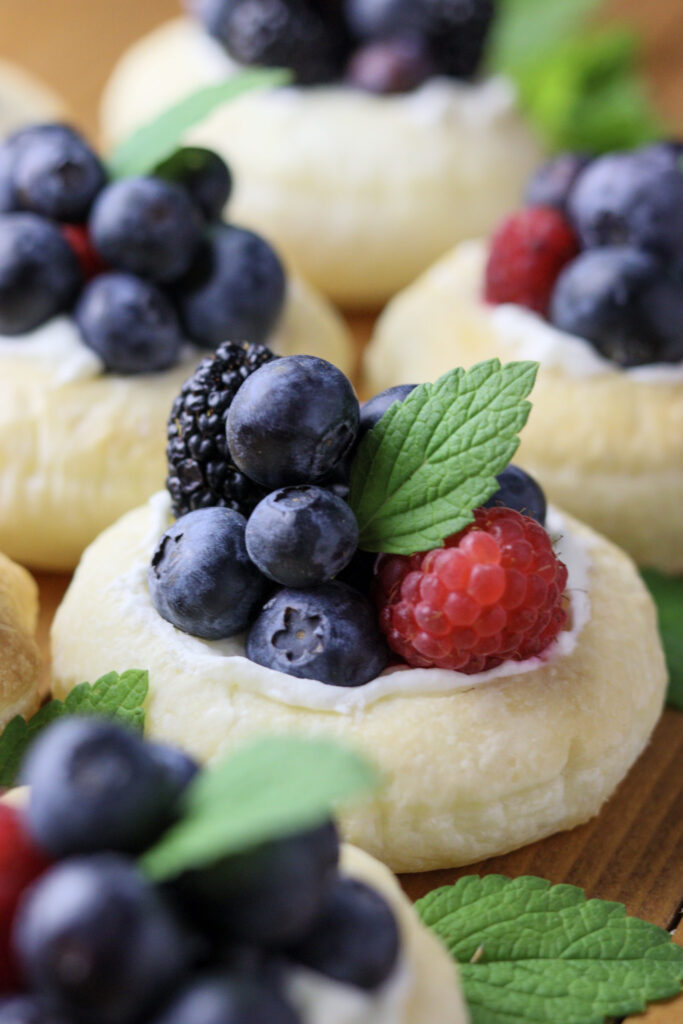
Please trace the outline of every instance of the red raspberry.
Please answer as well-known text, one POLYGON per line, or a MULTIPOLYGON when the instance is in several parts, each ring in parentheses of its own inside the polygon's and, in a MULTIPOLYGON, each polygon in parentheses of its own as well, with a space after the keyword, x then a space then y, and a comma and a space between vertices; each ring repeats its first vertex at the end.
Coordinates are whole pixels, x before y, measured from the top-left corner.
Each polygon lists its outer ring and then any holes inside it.
POLYGON ((61 232, 77 257, 83 274, 86 280, 89 280, 106 270, 106 266, 93 245, 87 228, 81 225, 62 223, 60 227, 61 232))
POLYGON ((533 519, 505 507, 476 509, 474 522, 445 541, 446 547, 409 556, 381 555, 376 566, 376 598, 380 611, 380 626, 391 648, 412 667, 438 667, 470 674, 494 668, 507 660, 521 661, 544 652, 568 620, 563 600, 567 579, 567 568, 554 554, 549 534, 533 519))
POLYGON ((566 218, 556 209, 538 206, 524 209, 507 218, 493 236, 485 273, 485 300, 494 304, 513 303, 527 307, 545 316, 548 311, 551 295, 556 281, 563 267, 579 253, 578 238, 566 218))
POLYGON ((0 992, 15 991, 20 984, 11 945, 11 935, 12 925, 18 903, 23 892, 49 865, 48 859, 34 844, 24 827, 21 814, 13 808, 0 803, 0 992))

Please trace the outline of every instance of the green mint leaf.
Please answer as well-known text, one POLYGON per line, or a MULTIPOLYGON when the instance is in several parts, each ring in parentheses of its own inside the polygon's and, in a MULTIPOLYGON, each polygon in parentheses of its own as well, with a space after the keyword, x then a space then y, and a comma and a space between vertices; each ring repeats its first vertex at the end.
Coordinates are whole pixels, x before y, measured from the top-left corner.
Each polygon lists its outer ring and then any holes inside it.
POLYGON ((654 599, 658 612, 660 632, 666 656, 669 676, 668 704, 683 711, 683 578, 670 576, 651 570, 644 570, 642 575, 654 599))
POLYGON ((514 362, 503 365, 496 358, 479 364, 467 371, 454 369, 433 384, 420 384, 403 402, 394 404, 362 441, 352 464, 349 502, 359 523, 361 549, 407 555, 441 546, 445 538, 472 522, 474 511, 497 490, 496 477, 509 462, 520 444, 517 435, 527 420, 531 406, 525 399, 533 387, 538 366, 531 362, 514 362))
POLYGON ((34 738, 54 720, 67 715, 99 714, 112 717, 142 732, 144 726, 145 714, 143 706, 148 690, 148 675, 146 671, 130 670, 120 675, 114 672, 105 675, 93 684, 85 683, 79 684, 69 693, 64 702, 57 700, 49 701, 27 720, 20 716, 13 717, 0 735, 0 787, 9 788, 16 784, 21 765, 27 751, 34 738))
POLYGON ((184 816, 142 859, 142 867, 156 882, 174 877, 186 870, 207 865, 227 855, 243 851, 261 842, 282 837, 326 820, 339 803, 372 790, 377 786, 378 776, 373 767, 356 753, 329 741, 283 737, 261 739, 234 753, 217 766, 200 774, 188 790, 184 816))
POLYGON ((460 976, 473 1024, 601 1024, 605 1019, 642 1012, 649 1001, 669 998, 680 992, 683 975, 683 951, 665 930, 627 915, 622 904, 587 898, 582 890, 570 885, 556 885, 536 877, 523 877, 513 880, 497 875, 464 877, 454 885, 434 890, 415 905, 424 923, 439 936, 459 965, 460 976))
POLYGON ((287 84, 291 77, 288 71, 255 69, 243 72, 223 82, 206 86, 187 96, 135 131, 117 147, 108 162, 110 174, 113 178, 149 174, 179 147, 187 131, 194 125, 205 119, 215 107, 236 98, 249 91, 287 84))
POLYGON ((499 0, 488 50, 488 64, 492 69, 508 73, 533 60, 539 52, 563 43, 568 37, 580 33, 584 28, 589 16, 602 6, 603 0, 536 0, 499 0))

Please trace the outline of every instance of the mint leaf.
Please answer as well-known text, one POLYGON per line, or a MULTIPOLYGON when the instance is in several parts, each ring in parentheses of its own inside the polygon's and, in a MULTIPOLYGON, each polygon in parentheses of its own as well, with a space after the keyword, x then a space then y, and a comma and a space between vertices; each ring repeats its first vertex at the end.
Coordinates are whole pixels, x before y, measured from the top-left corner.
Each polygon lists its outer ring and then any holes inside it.
POLYGON ((554 885, 540 878, 524 877, 512 880, 498 875, 464 877, 454 885, 432 891, 415 905, 424 923, 439 936, 459 964, 460 976, 473 1024, 601 1024, 607 1018, 642 1012, 648 1002, 679 994, 683 977, 683 949, 673 944, 667 931, 627 915, 622 904, 587 898, 582 890, 570 885, 554 885))
POLYGON ((193 125, 203 120, 216 106, 236 98, 249 91, 287 84, 291 76, 287 71, 256 69, 243 72, 223 82, 206 86, 187 96, 135 131, 117 147, 108 162, 110 174, 115 178, 152 173, 155 167, 168 158, 178 147, 186 133, 193 125))
POLYGON ((359 755, 332 742, 282 737, 261 739, 231 755, 219 765, 200 774, 187 793, 184 816, 142 859, 142 867, 156 882, 176 876, 186 870, 209 864, 226 855, 242 851, 261 842, 281 837, 324 822, 340 802, 374 789, 379 781, 376 771, 359 755))
POLYGON ((145 714, 143 706, 148 690, 148 672, 140 670, 130 670, 120 674, 112 672, 102 677, 93 684, 85 683, 79 684, 69 693, 64 702, 57 700, 49 701, 27 720, 20 716, 14 717, 7 725, 0 736, 0 787, 9 788, 16 784, 21 765, 27 751, 34 738, 54 720, 67 715, 99 714, 111 717, 141 731, 144 727, 145 714))
POLYGON ((473 511, 497 490, 496 476, 509 463, 519 444, 517 436, 529 416, 530 403, 524 400, 533 387, 537 370, 536 362, 514 362, 503 365, 495 358, 467 370, 454 369, 433 384, 421 384, 402 402, 394 404, 362 441, 352 464, 349 502, 359 523, 361 549, 407 555, 441 546, 444 539, 473 521, 473 511))
POLYGON ((660 632, 666 656, 669 676, 668 704, 683 711, 683 578, 668 576, 653 570, 643 570, 642 575, 654 599, 658 612, 660 632))

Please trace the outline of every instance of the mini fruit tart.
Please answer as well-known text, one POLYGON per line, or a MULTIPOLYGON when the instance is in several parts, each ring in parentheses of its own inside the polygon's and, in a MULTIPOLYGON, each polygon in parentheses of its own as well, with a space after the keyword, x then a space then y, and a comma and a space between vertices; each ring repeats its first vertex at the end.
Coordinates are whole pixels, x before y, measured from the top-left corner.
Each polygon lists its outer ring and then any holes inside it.
MULTIPOLYGON (((48 728, 33 745, 21 772, 29 788, 16 790, 0 806, 0 1020, 58 1021, 67 1024, 88 1020, 92 1024, 215 1024, 424 1024, 468 1024, 455 964, 436 936, 426 930, 389 870, 358 849, 340 845, 334 821, 323 810, 310 823, 294 821, 287 830, 262 821, 258 838, 245 837, 236 844, 228 829, 207 848, 201 837, 207 809, 227 822, 238 824, 242 791, 231 789, 237 805, 224 804, 216 787, 220 770, 204 772, 180 750, 145 741, 129 729, 102 718, 66 718, 48 728), (191 839, 189 855, 173 855, 173 841, 181 832, 191 839)), ((267 751, 267 741, 246 753, 253 773, 257 754, 267 751)), ((268 782, 252 795, 257 802, 268 796, 268 782)), ((286 748, 293 758, 307 745, 299 743, 286 748)))
POLYGON ((532 417, 522 442, 518 461, 540 480, 551 498, 617 542, 641 565, 675 573, 683 572, 683 211, 683 174, 678 143, 661 143, 637 150, 612 153, 591 161, 568 153, 541 169, 528 187, 528 206, 505 221, 489 242, 473 241, 460 245, 392 303, 380 320, 366 356, 365 373, 372 388, 386 387, 408 379, 429 379, 457 361, 467 365, 489 356, 536 359, 541 363, 532 417))
POLYGON ((333 736, 356 744, 377 762, 389 784, 372 804, 344 816, 347 837, 399 871, 419 871, 476 861, 571 827, 595 814, 645 746, 663 705, 666 676, 652 602, 630 559, 605 539, 551 506, 530 475, 510 464, 526 415, 537 364, 488 361, 468 371, 453 370, 434 384, 392 389, 360 408, 349 382, 338 369, 315 357, 267 358, 245 379, 230 402, 217 395, 217 416, 203 412, 226 349, 207 361, 175 402, 169 424, 169 494, 160 494, 106 531, 86 552, 53 623, 53 692, 61 697, 77 682, 134 663, 150 669, 149 732, 210 761, 248 736, 273 730, 333 736))
POLYGON ((451 0, 446 4, 429 0, 350 0, 323 4, 305 0, 190 0, 186 16, 165 24, 138 42, 121 60, 105 92, 102 115, 103 131, 110 142, 121 139, 164 107, 204 85, 230 77, 246 66, 289 68, 295 80, 291 87, 248 95, 217 110, 191 134, 194 142, 211 146, 227 158, 236 171, 235 216, 273 241, 302 276, 336 301, 348 307, 376 307, 407 284, 455 242, 486 231, 519 201, 525 180, 540 157, 541 147, 519 111, 513 83, 501 77, 477 77, 494 13, 493 0, 451 0))
POLYGON ((53 118, 64 113, 64 105, 48 87, 23 69, 7 61, 0 59, 0 139, 21 126, 41 118, 53 118))
POLYGON ((348 368, 352 352, 346 328, 330 306, 307 286, 288 277, 276 253, 261 237, 220 219, 232 181, 226 165, 214 153, 182 150, 155 174, 109 181, 106 168, 81 135, 65 125, 47 124, 19 130, 0 146, 0 546, 18 560, 43 569, 71 569, 88 543, 121 514, 149 497, 164 482, 163 430, 172 398, 206 351, 229 337, 243 343, 268 341, 280 353, 315 351, 348 368))
POLYGON ((38 615, 38 590, 34 581, 27 571, 0 554, 0 729, 16 715, 29 716, 38 708, 40 701, 40 661, 35 638, 38 615))

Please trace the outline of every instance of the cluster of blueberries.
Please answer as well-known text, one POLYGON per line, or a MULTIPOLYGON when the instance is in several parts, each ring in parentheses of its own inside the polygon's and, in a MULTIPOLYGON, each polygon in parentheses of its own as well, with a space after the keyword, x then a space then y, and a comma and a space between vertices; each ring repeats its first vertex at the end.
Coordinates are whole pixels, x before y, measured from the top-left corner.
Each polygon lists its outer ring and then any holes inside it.
POLYGON ((184 340, 214 349, 226 336, 258 341, 266 339, 281 313, 285 292, 285 274, 276 253, 258 235, 221 222, 221 213, 231 193, 231 175, 225 164, 213 151, 183 148, 150 175, 108 182, 106 168, 81 136, 69 126, 48 123, 19 130, 0 145, 0 334, 22 336, 60 313, 72 311, 83 340, 114 373, 143 373, 164 370, 178 361, 184 340))
POLYGON ((287 989, 296 967, 370 993, 393 973, 400 953, 400 936, 392 910, 376 891, 339 873, 339 839, 332 821, 214 860, 159 885, 147 878, 137 861, 181 816, 183 795, 199 771, 196 764, 179 750, 145 741, 133 731, 105 719, 73 717, 55 723, 33 743, 21 776, 31 791, 25 811, 0 805, 0 886, 3 892, 1 929, 0 1024, 229 1024, 302 1024, 287 989))
MULTIPOLYGON (((360 408, 350 381, 332 364, 312 356, 293 356, 262 361, 244 379, 219 417, 200 416, 188 448, 197 454, 191 461, 196 476, 201 476, 201 448, 216 451, 212 436, 220 432, 226 440, 225 458, 264 495, 252 511, 223 499, 183 514, 164 534, 154 554, 148 572, 149 591, 155 608, 164 619, 191 635, 212 641, 247 631, 246 654, 254 662, 277 671, 338 686, 360 686, 378 676, 391 656, 377 623, 377 613, 369 597, 376 556, 358 549, 359 527, 347 501, 350 464, 359 443, 394 402, 405 400, 415 385, 397 386, 376 396, 360 408)), ((517 467, 508 467, 499 478, 500 489, 490 501, 530 514, 543 524, 546 500, 536 482, 517 467)), ((188 381, 187 392, 193 402, 201 399, 188 381)), ((236 367, 234 351, 230 356, 231 373, 236 367)), ((176 430, 176 412, 168 425, 176 430)), ((244 361, 254 355, 243 349, 244 361)), ((207 380, 201 366, 197 376, 207 380)))
POLYGON ((235 60, 242 64, 289 68, 299 84, 317 84, 343 79, 350 84, 375 93, 408 92, 436 74, 468 80, 477 72, 494 14, 494 0, 316 0, 186 0, 189 8, 235 60))
POLYGON ((683 143, 662 142, 636 150, 612 153, 592 160, 578 154, 564 154, 540 169, 530 184, 526 199, 530 206, 558 209, 576 234, 581 251, 561 271, 550 299, 549 318, 558 328, 589 340, 604 356, 624 366, 652 363, 676 363, 683 360, 683 143))

